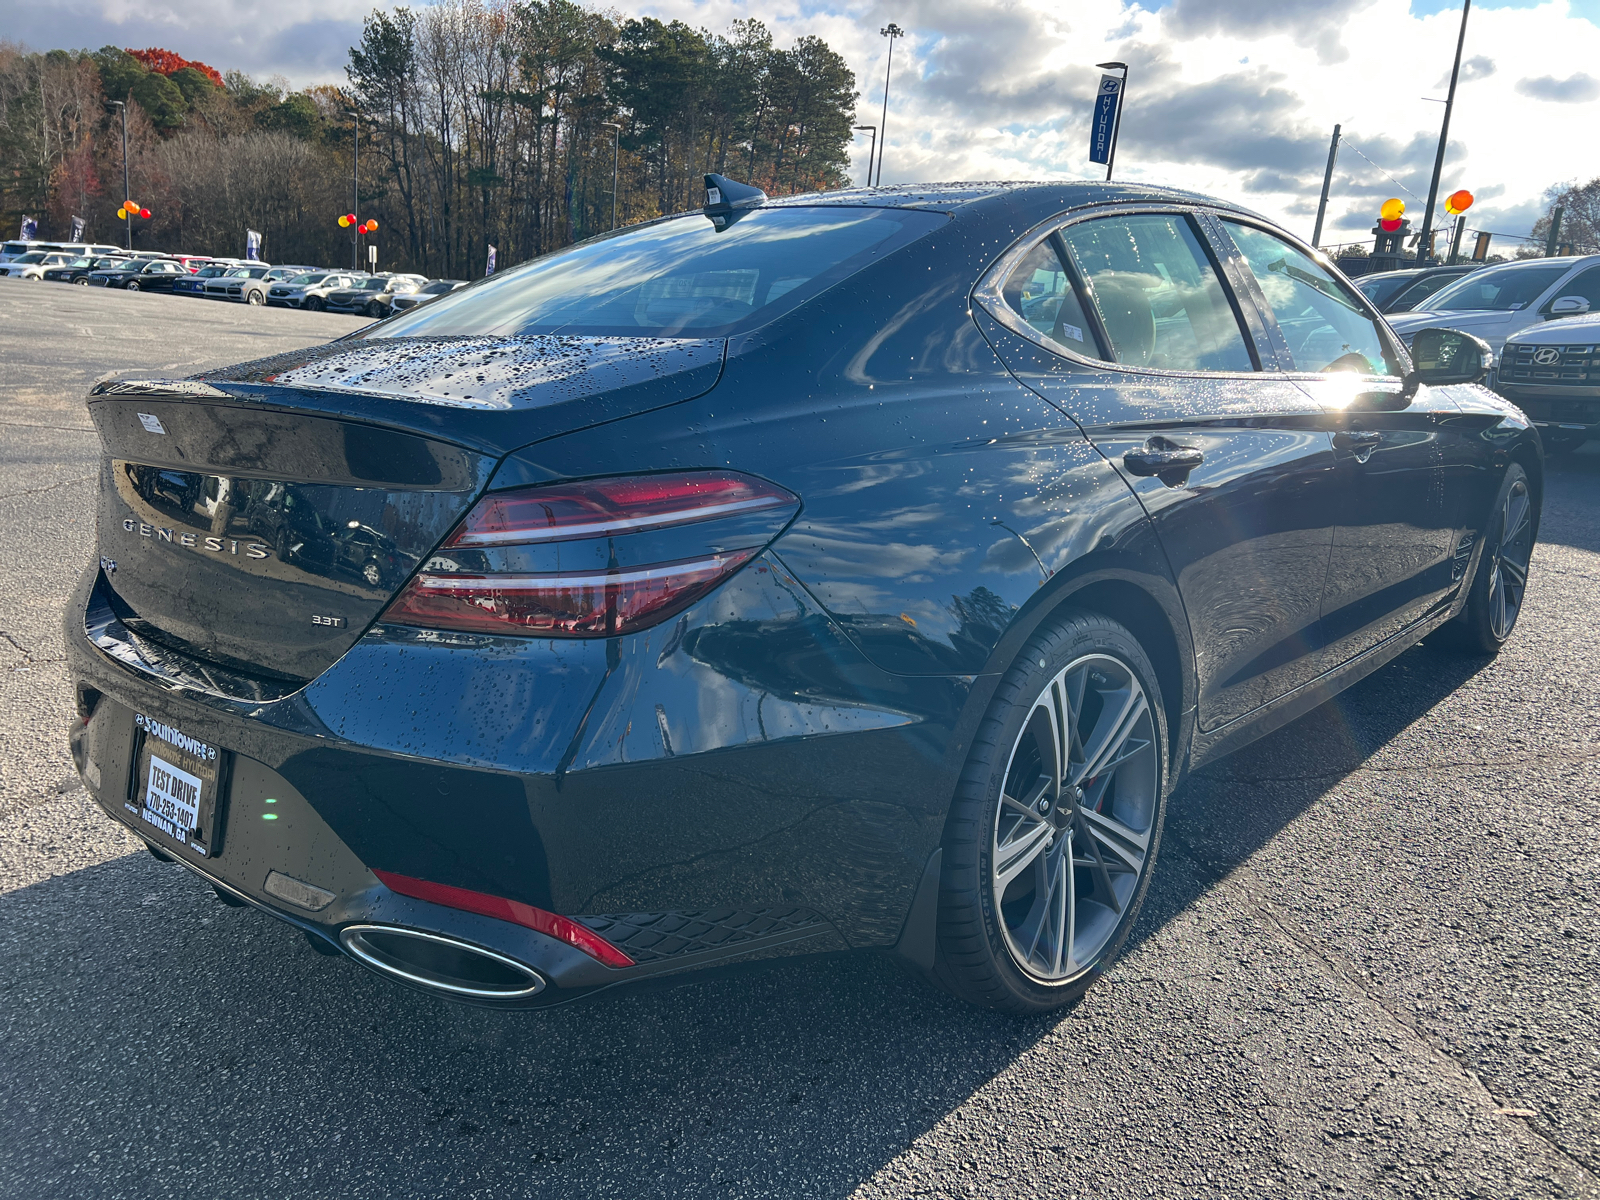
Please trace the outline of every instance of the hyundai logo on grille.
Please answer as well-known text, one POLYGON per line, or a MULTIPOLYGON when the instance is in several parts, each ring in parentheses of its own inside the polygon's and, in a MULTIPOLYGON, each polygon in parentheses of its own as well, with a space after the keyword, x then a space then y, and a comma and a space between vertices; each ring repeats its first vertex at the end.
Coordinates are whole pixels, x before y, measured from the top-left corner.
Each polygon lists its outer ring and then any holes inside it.
POLYGON ((1560 349, 1553 347, 1541 347, 1534 355, 1533 361, 1537 364, 1543 366, 1550 366, 1559 362, 1561 355, 1560 349))

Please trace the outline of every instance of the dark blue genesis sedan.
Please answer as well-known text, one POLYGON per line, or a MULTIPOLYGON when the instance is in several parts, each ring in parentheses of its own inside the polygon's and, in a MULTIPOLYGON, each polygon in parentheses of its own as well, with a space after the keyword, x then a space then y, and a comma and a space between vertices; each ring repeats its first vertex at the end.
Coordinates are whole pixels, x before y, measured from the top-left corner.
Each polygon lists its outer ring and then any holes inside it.
POLYGON ((1478 385, 1493 356, 1466 333, 1425 329, 1408 348, 1320 253, 1246 210, 1190 193, 1093 183, 951 185, 770 198, 711 175, 705 209, 640 225, 551 254, 321 347, 180 380, 126 379, 97 386, 88 402, 102 442, 97 553, 70 606, 65 631, 81 720, 70 737, 77 767, 106 812, 218 891, 300 927, 315 946, 417 987, 485 1004, 536 1007, 663 974, 847 949, 887 950, 969 1001, 1013 1012, 1041 1011, 1081 995, 1125 943, 1154 871, 1168 797, 1186 773, 1311 709, 1435 630, 1470 653, 1493 654, 1512 633, 1523 599, 1542 495, 1542 447, 1521 412, 1478 385))

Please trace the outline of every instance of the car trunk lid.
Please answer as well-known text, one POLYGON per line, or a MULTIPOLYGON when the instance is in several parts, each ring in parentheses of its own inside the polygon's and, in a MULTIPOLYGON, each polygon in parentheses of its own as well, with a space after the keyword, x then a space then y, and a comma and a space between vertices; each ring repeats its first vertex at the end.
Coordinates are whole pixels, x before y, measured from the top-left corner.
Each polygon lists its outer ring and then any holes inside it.
POLYGON ((699 395, 720 375, 722 344, 680 339, 675 345, 615 346, 662 339, 563 339, 564 347, 530 346, 531 339, 362 340, 302 351, 190 380, 119 380, 97 386, 88 405, 104 447, 98 514, 102 596, 126 629, 175 651, 259 677, 295 683, 315 678, 349 648, 485 488, 501 456, 547 436, 699 395))

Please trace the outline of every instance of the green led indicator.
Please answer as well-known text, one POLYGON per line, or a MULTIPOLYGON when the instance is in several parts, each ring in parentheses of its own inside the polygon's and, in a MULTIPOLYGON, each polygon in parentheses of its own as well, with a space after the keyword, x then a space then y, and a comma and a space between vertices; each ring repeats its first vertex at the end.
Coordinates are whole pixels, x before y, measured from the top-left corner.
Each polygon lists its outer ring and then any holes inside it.
POLYGON ((267 804, 275 804, 279 801, 275 798, 268 798, 263 801, 267 804))
POLYGON ((278 813, 266 813, 262 815, 262 820, 273 821, 278 819, 278 813))

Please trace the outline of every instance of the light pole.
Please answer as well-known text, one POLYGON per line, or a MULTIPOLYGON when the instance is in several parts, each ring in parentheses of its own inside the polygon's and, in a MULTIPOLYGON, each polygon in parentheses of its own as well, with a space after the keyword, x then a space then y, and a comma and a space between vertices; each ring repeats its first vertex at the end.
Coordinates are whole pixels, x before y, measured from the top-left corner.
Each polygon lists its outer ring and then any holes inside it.
POLYGON ((611 228, 613 232, 617 227, 618 169, 621 125, 617 123, 607 122, 601 122, 601 127, 610 128, 614 131, 614 145, 611 228))
MULTIPOLYGON (((127 135, 126 106, 124 101, 109 102, 121 111, 122 133, 122 160, 124 180, 123 196, 125 200, 130 194, 130 188, 128 162, 127 135)), ((127 239, 127 248, 131 254, 132 220, 125 220, 127 239)))
POLYGON ((1458 79, 1471 0, 1463 0, 1463 6, 1457 46, 1453 65, 1428 199, 1419 236, 1416 263, 1419 267, 1425 265, 1430 244, 1433 212, 1437 197, 1448 140, 1449 129, 1458 79))
POLYGON ((1111 182, 1120 129, 1121 119, 1127 103, 1129 69, 1126 63, 1114 61, 1096 64, 1099 69, 1120 69, 1122 73, 1122 85, 1118 97, 1112 131, 1110 148, 1108 153, 1106 181, 1111 182))
POLYGON ((868 171, 867 187, 872 187, 873 164, 876 152, 877 138, 877 127, 873 125, 858 125, 853 128, 857 131, 867 131, 871 133, 872 139, 869 148, 868 171))
POLYGON ((1334 127, 1330 147, 1315 223, 1312 242, 1313 248, 1320 248, 1320 242, 1326 209, 1328 203, 1332 177, 1335 167, 1341 135, 1341 125, 1336 123, 1334 127))
POLYGON ((347 113, 353 118, 352 215, 355 219, 352 235, 352 253, 353 271, 360 271, 360 240, 361 226, 359 218, 359 189, 358 178, 359 156, 359 112, 354 109, 346 109, 347 113))
POLYGON ((887 61, 882 116, 879 127, 883 133, 882 142, 877 151, 877 182, 875 186, 881 186, 882 160, 887 141, 886 128, 893 46, 895 39, 905 36, 905 31, 895 23, 891 22, 880 30, 880 34, 889 38, 889 48, 887 61))

